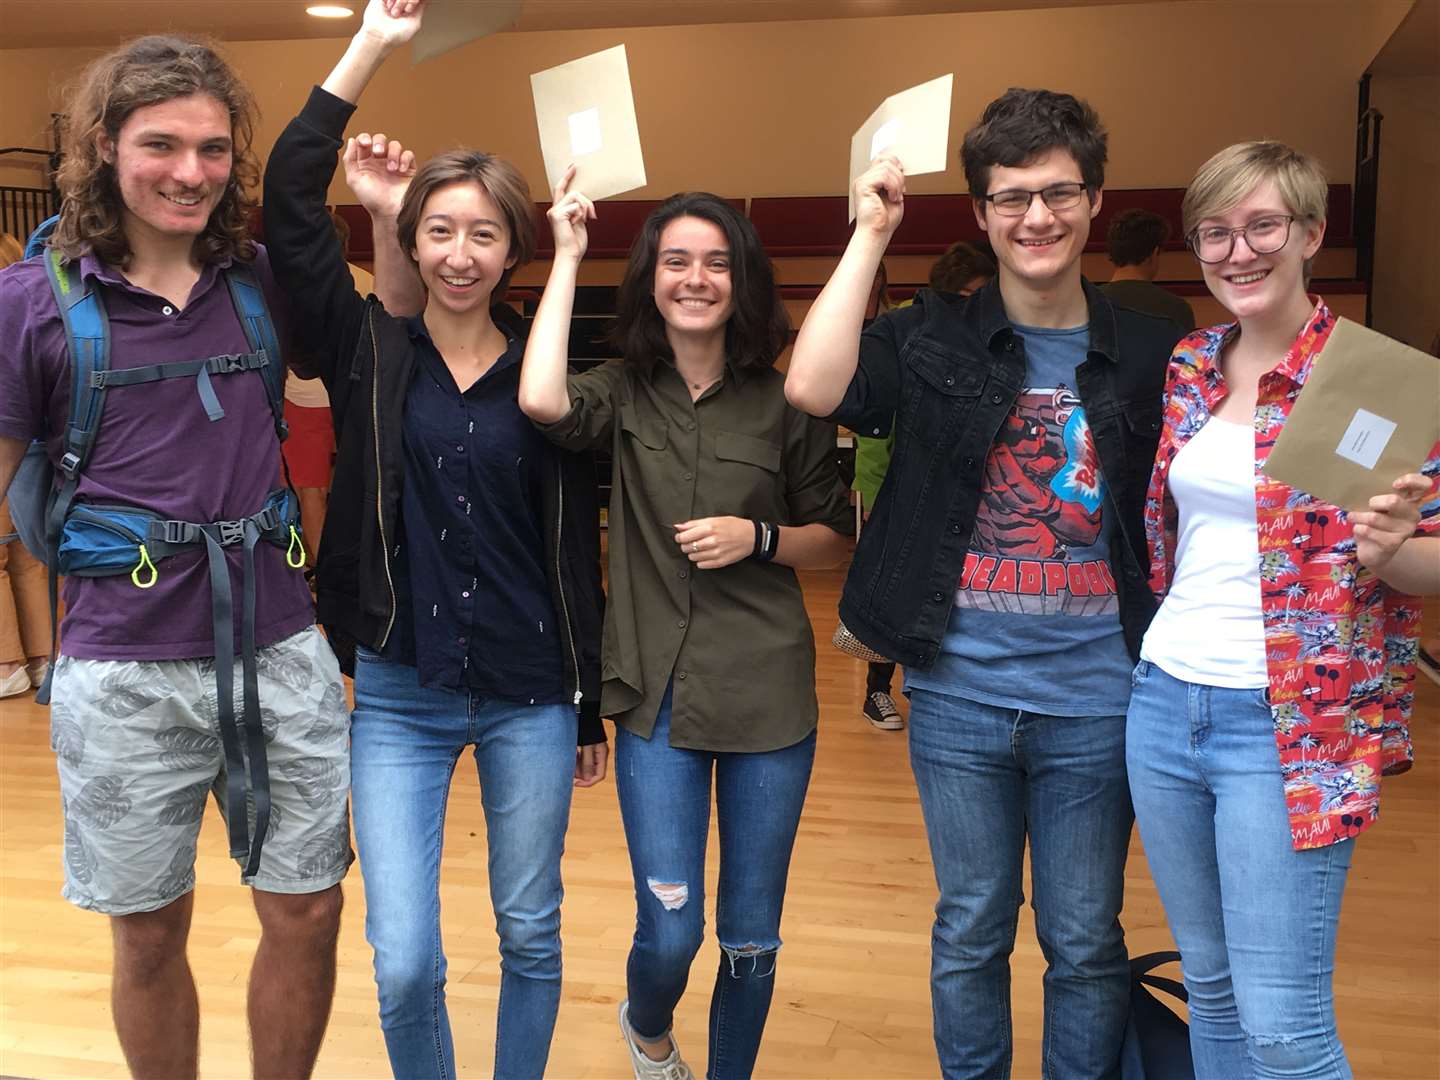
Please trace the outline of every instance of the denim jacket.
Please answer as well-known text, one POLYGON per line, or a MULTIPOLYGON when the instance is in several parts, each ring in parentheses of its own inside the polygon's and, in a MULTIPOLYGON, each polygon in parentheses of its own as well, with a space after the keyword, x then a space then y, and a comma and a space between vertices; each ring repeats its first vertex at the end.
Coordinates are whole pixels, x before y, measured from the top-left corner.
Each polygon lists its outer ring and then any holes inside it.
MULTIPOLYGON (((922 289, 912 306, 885 314, 863 333, 858 369, 832 419, 867 437, 882 437, 895 425, 894 453, 867 527, 863 530, 840 600, 840 618, 864 644, 908 667, 929 668, 938 656, 975 522, 990 447, 1025 384, 1024 340, 1010 327, 997 281, 967 299, 922 289)), ((1116 520, 1109 561, 1118 590, 1122 628, 1131 656, 1138 660, 1140 641, 1157 605, 1148 587, 1143 505, 1161 428, 1161 407, 1167 361, 1181 334, 1171 321, 1114 305, 1087 281, 1084 288, 1089 310, 1090 341, 1086 360, 1077 368, 1077 390, 1091 428, 1116 520)))

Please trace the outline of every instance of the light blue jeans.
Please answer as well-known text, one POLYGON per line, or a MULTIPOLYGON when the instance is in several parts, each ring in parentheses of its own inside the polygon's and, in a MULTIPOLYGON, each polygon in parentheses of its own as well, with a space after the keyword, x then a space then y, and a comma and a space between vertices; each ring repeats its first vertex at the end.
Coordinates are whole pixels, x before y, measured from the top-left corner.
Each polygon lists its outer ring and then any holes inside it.
POLYGON ((816 739, 814 731, 793 746, 767 752, 710 752, 669 746, 672 691, 667 689, 650 739, 617 727, 615 776, 631 860, 637 905, 636 930, 626 969, 630 1027, 649 1040, 669 1033, 674 1011, 686 988, 691 965, 705 938, 705 865, 713 784, 720 845, 716 930, 721 952, 710 1010, 708 1076, 711 1080, 743 1080, 753 1073, 775 986, 781 917, 791 855, 814 758, 816 739))
POLYGON ((1265 1078, 1349 1080, 1351 1073, 1337 1034, 1331 985, 1340 905, 1353 850, 1351 840, 1299 852, 1292 847, 1279 758, 1266 691, 1208 687, 1177 680, 1152 663, 1142 661, 1136 668, 1127 728, 1127 759, 1134 804, 1147 858, 1180 953, 1189 1000, 1190 1036, 1197 1080, 1247 1080, 1265 1078))
POLYGON ((447 797, 454 768, 464 749, 473 745, 486 821, 490 892, 499 935, 501 979, 493 1076, 507 1080, 534 1080, 544 1074, 561 991, 560 905, 563 893, 560 866, 570 806, 576 747, 577 717, 568 705, 527 706, 476 697, 464 692, 421 688, 415 668, 389 662, 361 649, 357 659, 352 727, 352 809, 367 903, 366 936, 372 946, 382 1028, 394 1076, 402 1079, 456 1076, 455 1056, 445 1000, 446 960, 441 941, 439 879, 447 797))
POLYGON ((1124 766, 1123 715, 1062 717, 1003 708, 916 687, 911 692, 909 748, 940 893, 932 939, 931 986, 935 1043, 945 1080, 1003 1080, 1010 1076, 1012 1052, 1010 959, 1023 897, 1023 860, 1028 839, 1037 937, 1045 957, 1042 1074, 1047 1080, 1110 1080, 1116 1076, 1129 1006, 1129 965, 1119 916, 1123 900, 1124 871, 1133 819, 1124 766))

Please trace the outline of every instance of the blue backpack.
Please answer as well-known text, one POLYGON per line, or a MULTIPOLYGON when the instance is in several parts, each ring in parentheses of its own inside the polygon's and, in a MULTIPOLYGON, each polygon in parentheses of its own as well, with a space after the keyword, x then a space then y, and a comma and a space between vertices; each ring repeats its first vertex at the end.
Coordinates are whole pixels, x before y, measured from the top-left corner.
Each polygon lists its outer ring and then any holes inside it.
MULTIPOLYGON (((77 266, 45 243, 59 218, 54 216, 39 227, 27 243, 26 257, 43 259, 65 331, 70 361, 71 395, 61 460, 52 467, 43 439, 30 446, 8 491, 15 528, 25 546, 48 566, 52 632, 52 674, 57 644, 58 576, 107 576, 128 574, 136 588, 151 588, 159 577, 158 563, 182 551, 205 547, 210 574, 220 732, 226 760, 231 855, 249 859, 245 874, 255 874, 269 816, 269 794, 264 735, 260 719, 254 637, 254 546, 262 540, 287 550, 287 564, 298 571, 306 557, 298 530, 298 500, 286 476, 286 486, 271 492, 257 511, 244 519, 201 523, 167 520, 141 506, 76 502, 75 494, 98 434, 107 388, 178 378, 195 378, 201 403, 212 423, 226 415, 213 389, 211 377, 254 371, 263 378, 278 440, 287 438, 283 391, 285 375, 279 345, 260 284, 250 268, 235 263, 223 273, 249 346, 249 352, 117 370, 110 367, 110 337, 102 286, 84 281, 77 266), (242 619, 242 648, 244 753, 234 708, 233 599, 224 547, 244 546, 245 562, 242 619), (253 840, 247 835, 246 797, 252 798, 256 812, 253 840)), ((42 704, 50 703, 49 675, 35 699, 42 704)))

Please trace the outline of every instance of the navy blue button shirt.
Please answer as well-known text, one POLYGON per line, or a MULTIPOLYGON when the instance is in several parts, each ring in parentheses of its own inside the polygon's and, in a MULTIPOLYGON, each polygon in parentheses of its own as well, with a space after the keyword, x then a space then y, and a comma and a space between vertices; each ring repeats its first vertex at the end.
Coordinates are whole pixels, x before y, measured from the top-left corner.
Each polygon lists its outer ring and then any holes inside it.
POLYGON ((557 625, 544 564, 543 469, 549 467, 548 444, 518 408, 517 393, 524 340, 512 337, 503 356, 479 379, 462 393, 418 316, 408 323, 418 359, 405 402, 401 558, 396 559, 398 600, 396 624, 384 650, 388 658, 418 667, 421 686, 471 690, 483 696, 537 705, 567 702, 560 629, 557 625))

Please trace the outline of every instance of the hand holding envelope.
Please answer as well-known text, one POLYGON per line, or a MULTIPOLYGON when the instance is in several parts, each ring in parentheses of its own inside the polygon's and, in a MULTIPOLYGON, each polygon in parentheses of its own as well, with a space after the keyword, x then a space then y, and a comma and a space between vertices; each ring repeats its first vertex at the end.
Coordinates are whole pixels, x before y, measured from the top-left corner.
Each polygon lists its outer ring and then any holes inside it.
POLYGON ((1410 473, 1394 481, 1391 492, 1370 498, 1368 510, 1351 512, 1349 516, 1356 542, 1356 557, 1360 564, 1374 571, 1382 570, 1405 542, 1413 536, 1420 519, 1421 508, 1433 493, 1434 483, 1422 473, 1410 473))
POLYGON ((624 45, 620 45, 530 76, 542 151, 548 183, 553 189, 559 187, 572 164, 576 172, 567 186, 580 190, 595 201, 643 186, 647 183, 624 45))
POLYGON ((857 209, 855 187, 857 181, 881 155, 889 154, 897 160, 904 175, 911 176, 943 171, 947 164, 953 74, 947 74, 886 98, 852 137, 849 168, 850 188, 849 220, 856 221, 857 209))
POLYGON ((575 165, 570 165, 567 169, 561 181, 553 190, 553 202, 546 215, 552 230, 555 249, 555 259, 572 258, 578 261, 584 256, 588 247, 588 234, 587 221, 596 219, 596 214, 592 200, 580 192, 570 189, 577 172, 575 165))
POLYGON ((1340 318, 1314 362, 1306 382, 1268 458, 1264 469, 1270 476, 1322 500, 1351 511, 1368 512, 1373 498, 1390 491, 1394 478, 1416 472, 1440 440, 1440 360, 1346 319, 1340 318))

